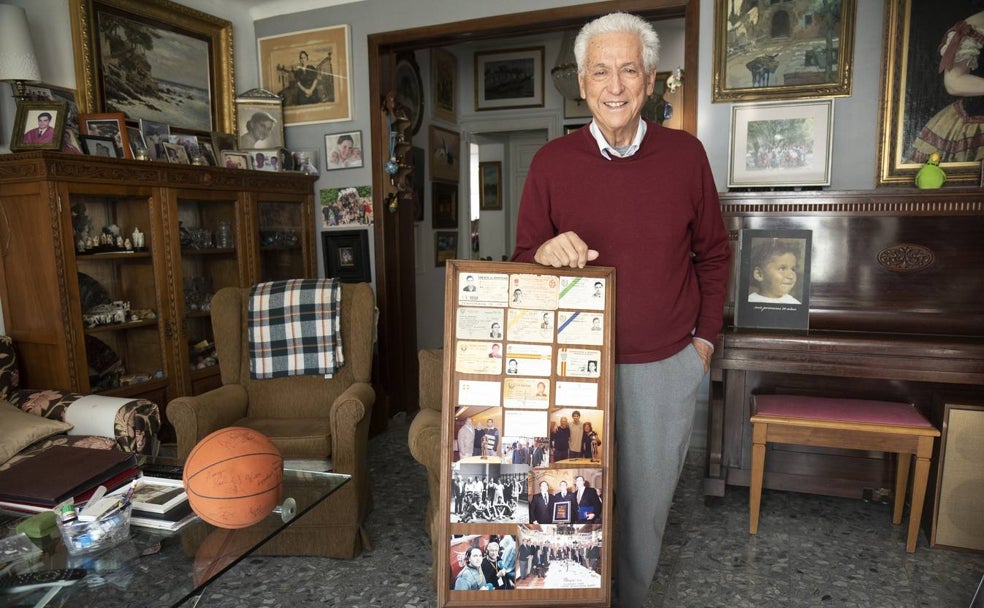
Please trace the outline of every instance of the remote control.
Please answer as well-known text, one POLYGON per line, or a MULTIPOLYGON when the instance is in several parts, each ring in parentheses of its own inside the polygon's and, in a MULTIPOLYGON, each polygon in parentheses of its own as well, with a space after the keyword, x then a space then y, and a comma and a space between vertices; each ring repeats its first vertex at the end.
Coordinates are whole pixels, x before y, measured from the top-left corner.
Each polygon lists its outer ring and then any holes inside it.
POLYGON ((3 577, 0 581, 0 592, 7 591, 22 587, 38 585, 45 585, 57 582, 78 580, 86 577, 86 570, 82 569, 57 569, 44 571, 25 573, 3 577))

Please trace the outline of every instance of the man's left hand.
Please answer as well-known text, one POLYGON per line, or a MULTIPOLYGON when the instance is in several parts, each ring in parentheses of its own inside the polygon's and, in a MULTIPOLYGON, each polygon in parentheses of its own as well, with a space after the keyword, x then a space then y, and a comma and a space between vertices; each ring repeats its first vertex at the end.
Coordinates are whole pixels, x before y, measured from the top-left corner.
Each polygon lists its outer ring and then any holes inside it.
POLYGON ((703 363, 705 373, 709 371, 710 367, 711 359, 713 352, 713 348, 704 341, 697 339, 693 339, 692 343, 703 363))

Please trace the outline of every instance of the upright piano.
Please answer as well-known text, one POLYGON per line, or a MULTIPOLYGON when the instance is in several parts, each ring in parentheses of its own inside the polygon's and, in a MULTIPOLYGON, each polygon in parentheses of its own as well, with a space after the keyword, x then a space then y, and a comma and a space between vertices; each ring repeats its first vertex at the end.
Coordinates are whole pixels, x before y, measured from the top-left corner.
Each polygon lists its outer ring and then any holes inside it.
MULTIPOLYGON (((967 189, 916 190, 899 188, 867 191, 730 193, 720 197, 734 257, 725 327, 712 361, 705 496, 723 496, 727 485, 748 486, 750 474, 749 397, 754 394, 777 393, 908 401, 937 423, 948 394, 984 405, 984 191, 967 189), (733 318, 739 236, 742 229, 811 229, 812 247, 809 330, 785 331, 735 328, 733 318)), ((867 491, 888 492, 892 486, 893 463, 887 454, 770 444, 764 487, 857 498, 867 491)))

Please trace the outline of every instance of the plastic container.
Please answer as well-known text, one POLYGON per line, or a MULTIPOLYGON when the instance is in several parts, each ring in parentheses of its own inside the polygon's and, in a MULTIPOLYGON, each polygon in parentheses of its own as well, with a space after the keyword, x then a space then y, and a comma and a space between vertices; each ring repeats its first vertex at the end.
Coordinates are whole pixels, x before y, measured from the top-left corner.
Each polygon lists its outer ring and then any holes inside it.
POLYGON ((129 533, 132 505, 126 507, 114 513, 92 521, 73 521, 65 523, 59 520, 56 522, 69 554, 77 555, 99 551, 119 544, 129 538, 129 533))

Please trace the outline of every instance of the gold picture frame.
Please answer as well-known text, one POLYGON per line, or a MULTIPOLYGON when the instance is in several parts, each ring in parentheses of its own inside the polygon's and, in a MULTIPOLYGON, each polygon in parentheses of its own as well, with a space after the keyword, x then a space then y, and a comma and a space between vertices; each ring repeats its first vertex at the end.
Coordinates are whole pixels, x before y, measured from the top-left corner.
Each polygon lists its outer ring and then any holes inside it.
POLYGON ((839 5, 839 13, 825 14, 823 9, 801 14, 792 12, 796 7, 787 2, 761 3, 747 3, 740 0, 723 0, 715 3, 714 33, 713 102, 768 100, 846 96, 851 95, 851 84, 856 0, 844 0, 828 3, 832 11, 839 5), (739 7, 748 8, 739 14, 739 7))
MULTIPOLYGON (((215 130, 234 133, 235 123, 232 42, 233 29, 231 22, 167 0, 69 0, 79 111, 85 113, 124 112, 129 120, 147 119, 165 123, 175 128, 206 133, 215 130), (125 73, 108 74, 102 57, 110 51, 103 48, 100 32, 100 19, 129 21, 133 25, 147 29, 181 46, 180 67, 174 72, 187 77, 182 106, 172 105, 155 98, 153 104, 128 101, 125 105, 105 95, 120 88, 106 85, 107 78, 126 79, 125 73)), ((170 74, 158 74, 155 78, 166 79, 170 74)), ((156 92, 166 99, 170 93, 156 92)), ((146 52, 149 47, 135 45, 146 52)))
POLYGON ((456 109, 457 87, 457 58, 449 51, 442 49, 434 49, 431 54, 432 64, 432 83, 433 117, 455 125, 457 119, 456 109))
POLYGON ((62 146, 62 140, 69 111, 67 103, 63 101, 23 101, 18 104, 11 137, 10 148, 12 152, 38 150, 60 150, 62 146))

